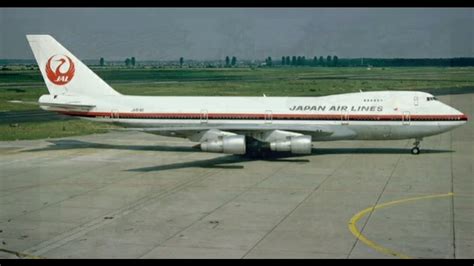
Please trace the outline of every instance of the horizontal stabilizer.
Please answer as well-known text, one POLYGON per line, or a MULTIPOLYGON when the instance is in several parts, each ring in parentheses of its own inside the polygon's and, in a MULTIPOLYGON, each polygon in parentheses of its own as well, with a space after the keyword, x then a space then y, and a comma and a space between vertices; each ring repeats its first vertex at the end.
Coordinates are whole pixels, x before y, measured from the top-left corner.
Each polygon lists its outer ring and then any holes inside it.
POLYGON ((40 105, 43 107, 48 107, 55 108, 56 111, 58 108, 69 111, 88 111, 97 106, 93 105, 87 105, 75 104, 55 103, 41 103, 40 105))

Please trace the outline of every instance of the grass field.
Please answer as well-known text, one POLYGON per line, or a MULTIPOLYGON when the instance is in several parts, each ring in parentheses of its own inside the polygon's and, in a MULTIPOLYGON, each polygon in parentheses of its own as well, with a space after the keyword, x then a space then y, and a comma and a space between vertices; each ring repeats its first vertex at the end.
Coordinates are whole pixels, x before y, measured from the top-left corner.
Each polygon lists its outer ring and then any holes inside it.
POLYGON ((6 141, 9 140, 25 140, 36 139, 51 138, 84 135, 95 133, 103 133, 108 132, 106 128, 111 126, 84 120, 74 119, 75 120, 36 122, 17 123, 19 124, 15 127, 11 127, 10 125, 0 125, 0 140, 6 141))
MULTIPOLYGON (((411 68, 373 68, 369 70, 365 68, 335 68, 292 67, 288 68, 265 68, 193 69, 118 69, 106 68, 93 70, 120 93, 134 95, 221 96, 259 96, 263 94, 270 96, 317 96, 349 92, 379 90, 405 90, 438 91, 455 88, 457 90, 470 89, 474 88, 474 68, 415 67, 411 68)), ((36 102, 41 95, 48 93, 38 70, 12 70, 10 71, 0 71, 0 111, 9 111, 37 109, 37 105, 29 105, 10 103, 11 100, 20 100, 30 102, 36 102)), ((44 123, 27 123, 18 127, 9 127, 9 125, 0 125, 0 140, 43 138, 52 134, 44 134, 41 129, 48 130, 44 123), (24 133, 25 129, 35 133, 24 133)), ((53 134, 55 137, 94 133, 104 129, 90 122, 75 120, 69 121, 52 121, 47 123, 54 130, 70 124, 78 129, 70 131, 59 131, 53 134)))

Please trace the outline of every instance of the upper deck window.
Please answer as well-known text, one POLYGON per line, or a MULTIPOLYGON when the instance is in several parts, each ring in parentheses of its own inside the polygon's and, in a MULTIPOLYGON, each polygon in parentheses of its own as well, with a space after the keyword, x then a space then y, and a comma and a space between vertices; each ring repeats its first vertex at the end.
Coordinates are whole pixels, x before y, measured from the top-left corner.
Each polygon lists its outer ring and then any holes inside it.
POLYGON ((380 99, 363 99, 364 102, 381 102, 384 100, 380 99))

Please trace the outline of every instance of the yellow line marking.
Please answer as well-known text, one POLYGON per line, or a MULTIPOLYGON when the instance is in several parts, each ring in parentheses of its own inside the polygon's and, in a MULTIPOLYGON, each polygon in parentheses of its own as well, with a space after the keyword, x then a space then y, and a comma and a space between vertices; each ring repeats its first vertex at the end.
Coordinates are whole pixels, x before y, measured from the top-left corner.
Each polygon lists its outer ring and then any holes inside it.
POLYGON ((13 254, 20 258, 37 259, 45 259, 45 257, 37 256, 28 254, 15 251, 4 249, 0 249, 0 252, 3 252, 13 254))
POLYGON ((356 226, 356 223, 364 216, 368 213, 373 212, 378 209, 379 209, 403 203, 419 200, 436 198, 452 196, 455 194, 451 192, 450 193, 425 196, 416 197, 388 202, 383 204, 376 205, 365 209, 354 215, 350 220, 348 224, 349 229, 354 236, 368 246, 379 252, 390 255, 405 259, 411 259, 412 257, 392 250, 384 247, 370 240, 361 233, 356 226))

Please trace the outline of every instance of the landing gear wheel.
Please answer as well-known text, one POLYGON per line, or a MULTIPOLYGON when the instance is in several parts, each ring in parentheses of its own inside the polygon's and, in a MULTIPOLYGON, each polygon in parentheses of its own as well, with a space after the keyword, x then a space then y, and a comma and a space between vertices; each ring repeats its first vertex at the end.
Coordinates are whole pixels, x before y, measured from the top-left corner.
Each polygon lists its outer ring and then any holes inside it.
POLYGON ((411 153, 414 155, 418 155, 420 153, 420 149, 418 147, 414 147, 411 149, 411 153))

